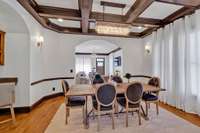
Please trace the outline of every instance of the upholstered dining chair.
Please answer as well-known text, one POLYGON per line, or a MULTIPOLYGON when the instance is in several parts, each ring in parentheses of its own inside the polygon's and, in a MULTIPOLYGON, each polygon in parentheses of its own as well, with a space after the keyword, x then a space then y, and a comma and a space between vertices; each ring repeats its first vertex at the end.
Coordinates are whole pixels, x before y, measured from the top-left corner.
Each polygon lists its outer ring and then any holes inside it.
POLYGON ((99 84, 104 83, 104 81, 101 75, 100 74, 96 74, 94 77, 93 82, 92 80, 92 84, 99 84))
POLYGON ((96 99, 96 102, 94 99, 93 104, 93 111, 97 112, 98 120, 97 130, 99 131, 100 129, 100 116, 101 112, 111 113, 112 115, 112 126, 113 130, 115 128, 114 121, 114 110, 115 112, 114 108, 116 99, 116 92, 115 88, 112 84, 106 83, 107 84, 103 84, 98 87, 97 87, 95 95, 96 99))
POLYGON ((69 89, 69 85, 67 81, 65 80, 63 80, 61 81, 63 90, 65 97, 66 114, 66 119, 65 123, 68 124, 68 118, 70 114, 70 108, 73 107, 82 107, 82 110, 84 114, 84 110, 85 98, 82 96, 77 96, 67 97, 67 95, 66 95, 68 92, 70 88, 69 89))
POLYGON ((139 125, 141 125, 141 115, 140 111, 141 107, 141 103, 143 91, 143 87, 142 87, 141 83, 137 82, 139 83, 135 82, 137 83, 133 83, 129 85, 128 86, 125 92, 125 98, 118 99, 118 103, 124 108, 125 108, 126 112, 126 127, 128 127, 128 112, 136 112, 138 113, 139 125))
MULTIPOLYGON (((142 98, 146 105, 146 114, 148 117, 148 108, 150 107, 150 103, 155 103, 156 105, 156 111, 158 116, 159 112, 159 91, 155 91, 157 92, 152 92, 144 93, 142 98)), ((160 87, 160 79, 157 77, 153 77, 149 80, 148 84, 156 87, 160 87)))
MULTIPOLYGON (((123 83, 123 79, 119 76, 117 75, 115 75, 111 77, 111 79, 112 81, 117 83, 118 84, 123 83)), ((120 98, 124 99, 125 97, 124 93, 120 94, 117 94, 117 99, 121 99, 120 98)), ((116 111, 116 113, 120 113, 119 112, 117 101, 116 102, 116 107, 115 105, 116 111)), ((119 111, 121 112, 124 110, 119 111)), ((123 108, 122 107, 122 109, 123 109, 123 108)))

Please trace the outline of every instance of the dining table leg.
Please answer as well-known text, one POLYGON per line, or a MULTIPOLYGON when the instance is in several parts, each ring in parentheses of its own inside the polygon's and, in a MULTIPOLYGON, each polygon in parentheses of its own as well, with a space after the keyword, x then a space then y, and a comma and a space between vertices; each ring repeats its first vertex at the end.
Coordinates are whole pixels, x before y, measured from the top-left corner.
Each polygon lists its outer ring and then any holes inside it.
POLYGON ((86 96, 85 106, 84 115, 84 128, 87 129, 89 128, 89 124, 88 111, 88 96, 86 96))
POLYGON ((149 120, 149 118, 147 114, 147 112, 146 114, 142 105, 141 104, 142 116, 145 120, 149 120))

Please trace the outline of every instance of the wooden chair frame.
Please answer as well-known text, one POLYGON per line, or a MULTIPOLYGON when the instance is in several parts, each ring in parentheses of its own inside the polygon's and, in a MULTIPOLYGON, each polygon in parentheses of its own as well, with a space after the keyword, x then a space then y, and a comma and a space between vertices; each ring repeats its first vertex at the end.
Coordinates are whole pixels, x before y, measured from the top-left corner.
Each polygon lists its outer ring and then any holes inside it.
POLYGON ((115 96, 113 100, 110 104, 107 104, 107 105, 100 102, 97 96, 97 93, 100 87, 104 85, 111 85, 115 87, 113 84, 107 83, 103 83, 105 84, 102 84, 97 88, 95 92, 95 96, 97 101, 97 111, 93 106, 93 111, 97 112, 97 122, 98 120, 97 125, 97 131, 100 131, 100 120, 101 112, 110 113, 112 116, 112 129, 115 129, 114 114, 115 112, 116 98, 117 93, 115 88, 115 96), (106 106, 104 107, 112 106, 112 110, 110 111, 101 111, 101 106, 106 106))
MULTIPOLYGON (((159 95, 159 91, 153 93, 155 93, 155 94, 158 98, 157 100, 150 101, 146 101, 144 100, 146 107, 146 114, 148 117, 148 109, 150 108, 150 104, 153 103, 157 104, 156 105, 156 112, 158 116, 159 114, 159 95)), ((158 84, 159 89, 160 87, 160 79, 157 77, 152 77, 150 80, 153 78, 157 78, 159 83, 158 84)), ((149 93, 151 93, 150 91, 149 93)))
POLYGON ((3 124, 8 122, 11 121, 12 121, 14 125, 16 121, 14 109, 12 104, 7 104, 9 105, 4 105, 0 106, 0 107, 4 107, 9 106, 11 115, 11 118, 9 119, 5 119, 7 120, 0 121, 0 124, 3 124))
MULTIPOLYGON (((68 123, 68 119, 70 115, 70 108, 72 107, 68 106, 67 107, 69 98, 67 95, 66 86, 64 82, 64 80, 62 80, 61 83, 64 88, 63 88, 65 99, 65 107, 66 113, 65 118, 66 116, 65 122, 66 126, 68 123)), ((85 109, 83 105, 82 109, 83 119, 84 121, 84 109, 85 109)), ((74 106, 73 108, 75 108, 74 106)), ((69 87, 69 89, 70 89, 70 88, 69 87)))
MULTIPOLYGON (((139 121, 139 125, 141 125, 141 106, 142 96, 141 94, 140 99, 138 101, 134 102, 128 99, 127 94, 127 90, 129 86, 137 83, 141 84, 138 82, 134 82, 136 83, 131 84, 128 86, 127 87, 125 92, 126 104, 126 108, 125 106, 126 112, 126 127, 128 127, 128 113, 129 111, 133 112, 137 112, 139 121), (129 108, 129 103, 134 104, 139 104, 139 106, 135 108, 129 108)), ((142 94, 143 94, 143 88, 142 90, 142 94)))

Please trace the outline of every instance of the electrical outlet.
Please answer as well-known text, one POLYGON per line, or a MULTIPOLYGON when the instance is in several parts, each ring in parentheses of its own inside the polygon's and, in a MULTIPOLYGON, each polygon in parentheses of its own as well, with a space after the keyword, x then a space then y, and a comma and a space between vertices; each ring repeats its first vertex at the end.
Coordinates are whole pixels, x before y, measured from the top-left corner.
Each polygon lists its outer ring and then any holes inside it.
POLYGON ((53 86, 52 91, 55 91, 55 87, 54 88, 53 86))

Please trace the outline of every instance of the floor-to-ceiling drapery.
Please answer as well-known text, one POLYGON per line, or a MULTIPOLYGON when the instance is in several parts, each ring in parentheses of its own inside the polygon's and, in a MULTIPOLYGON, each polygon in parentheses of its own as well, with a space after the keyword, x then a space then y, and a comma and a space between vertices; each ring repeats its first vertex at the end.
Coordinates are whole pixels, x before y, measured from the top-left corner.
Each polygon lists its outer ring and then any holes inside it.
POLYGON ((161 93, 161 100, 171 105, 175 106, 184 110, 188 112, 200 114, 200 11, 196 11, 193 15, 187 16, 172 23, 159 30, 152 35, 153 41, 153 45, 152 43, 153 49, 153 73, 161 78, 161 86, 167 89, 166 93, 161 93))

